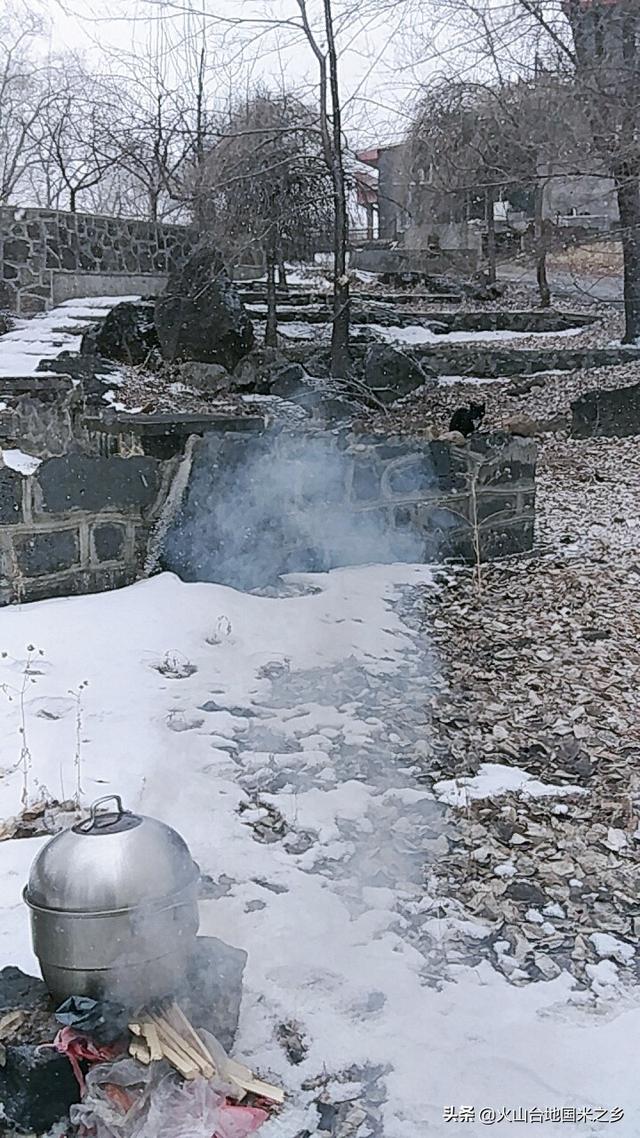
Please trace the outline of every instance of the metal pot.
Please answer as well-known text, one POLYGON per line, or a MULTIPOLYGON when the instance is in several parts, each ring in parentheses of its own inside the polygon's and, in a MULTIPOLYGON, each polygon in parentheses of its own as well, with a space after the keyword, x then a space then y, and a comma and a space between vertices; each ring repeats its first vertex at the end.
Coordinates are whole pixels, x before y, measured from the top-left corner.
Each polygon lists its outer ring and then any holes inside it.
POLYGON ((183 839, 175 830, 157 820, 125 811, 119 796, 100 798, 91 807, 90 818, 52 837, 35 858, 23 896, 30 909, 33 945, 45 981, 53 997, 60 1003, 70 995, 107 997, 134 1004, 171 993, 178 986, 194 944, 199 922, 197 899, 198 870, 183 839), (115 802, 117 811, 98 811, 98 807, 108 802, 115 802))

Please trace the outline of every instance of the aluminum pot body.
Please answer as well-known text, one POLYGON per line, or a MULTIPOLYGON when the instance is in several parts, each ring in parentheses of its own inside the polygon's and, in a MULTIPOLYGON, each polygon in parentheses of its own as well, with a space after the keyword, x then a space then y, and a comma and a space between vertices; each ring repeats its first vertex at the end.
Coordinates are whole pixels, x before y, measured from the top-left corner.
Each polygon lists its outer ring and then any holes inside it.
POLYGON ((33 864, 24 898, 30 909, 33 946, 46 984, 58 1003, 72 995, 114 998, 126 1003, 138 1003, 172 993, 179 986, 194 946, 199 923, 197 895, 199 872, 181 836, 161 822, 123 811, 119 798, 117 814, 97 814, 95 804, 89 821, 57 835, 41 850, 33 864))
POLYGON ((46 984, 55 999, 62 1003, 69 995, 118 998, 123 1001, 153 998, 166 995, 178 987, 193 947, 198 928, 197 882, 163 904, 150 904, 124 910, 90 914, 48 910, 30 903, 33 946, 46 984))

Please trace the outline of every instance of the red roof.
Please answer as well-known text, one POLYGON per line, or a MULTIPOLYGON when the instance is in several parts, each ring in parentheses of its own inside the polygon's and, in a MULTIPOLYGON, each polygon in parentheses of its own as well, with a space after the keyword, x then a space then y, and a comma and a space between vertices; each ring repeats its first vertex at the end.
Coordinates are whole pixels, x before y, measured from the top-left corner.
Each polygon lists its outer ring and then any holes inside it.
POLYGON ((380 153, 380 148, 372 148, 359 151, 355 154, 357 159, 367 165, 377 167, 380 153))

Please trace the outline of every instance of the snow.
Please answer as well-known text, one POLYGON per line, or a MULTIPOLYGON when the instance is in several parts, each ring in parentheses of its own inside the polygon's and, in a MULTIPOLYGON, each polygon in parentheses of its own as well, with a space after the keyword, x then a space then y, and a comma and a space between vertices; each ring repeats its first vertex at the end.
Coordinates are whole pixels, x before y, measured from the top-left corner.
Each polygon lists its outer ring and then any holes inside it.
POLYGON ((484 377, 476 376, 446 375, 439 375, 437 378, 437 384, 440 386, 454 386, 460 383, 480 386, 486 384, 494 384, 499 381, 495 376, 484 377))
POLYGON ((623 965, 631 964, 634 960, 636 951, 634 946, 615 937, 609 934, 599 932, 592 934, 589 938, 595 949, 598 956, 604 959, 611 959, 623 965))
POLYGON ((5 466, 26 475, 33 475, 43 460, 14 448, 9 448, 0 450, 0 456, 5 466))
POLYGON ((123 296, 119 297, 91 297, 74 299, 63 303, 44 314, 16 320, 11 331, 0 336, 0 378, 18 378, 36 375, 41 360, 56 358, 62 351, 79 352, 83 333, 91 323, 100 320, 119 302, 140 300, 140 296, 123 296))
POLYGON ((530 798, 557 797, 583 795, 587 792, 577 785, 557 785, 544 783, 534 778, 526 771, 515 766, 506 766, 501 764, 487 763, 481 765, 477 775, 450 780, 443 780, 434 784, 434 793, 439 800, 453 806, 466 806, 470 801, 498 797, 508 793, 520 794, 530 798))
MULTIPOLYGON (((85 801, 113 792, 121 794, 127 807, 161 818, 182 832, 203 872, 232 882, 225 896, 201 902, 201 932, 243 947, 249 953, 236 1053, 288 1089, 284 1115, 263 1127, 264 1138, 290 1138, 304 1130, 320 1138, 319 1117, 306 1081, 370 1064, 385 1067, 384 1138, 458 1138, 478 1132, 472 1125, 442 1120, 445 1105, 625 1107, 616 1135, 634 1138, 640 1101, 635 1045, 640 1027, 640 1008, 620 999, 616 966, 608 959, 593 966, 592 983, 610 998, 607 1015, 594 1015, 569 975, 519 988, 497 973, 487 959, 472 967, 456 962, 455 979, 436 989, 425 982, 424 957, 407 934, 398 905, 407 888, 380 887, 363 873, 357 853, 373 840, 381 860, 390 841, 383 819, 408 819, 412 808, 438 804, 399 767, 385 771, 386 786, 340 771, 342 733, 364 739, 363 755, 375 740, 376 717, 360 718, 350 692, 324 704, 318 695, 295 695, 297 682, 352 665, 377 678, 400 676, 417 652, 417 639, 388 603, 399 586, 431 583, 430 570, 419 566, 363 566, 288 578, 315 591, 281 598, 251 596, 214 584, 184 584, 168 573, 111 593, 8 607, 0 611, 0 685, 20 687, 27 666, 26 738, 33 761, 27 775, 34 798, 44 785, 66 796, 74 791, 77 705, 82 718, 81 780, 85 801), (258 842, 253 826, 275 809, 294 834, 309 830, 313 844, 303 853, 278 841, 258 842), (274 1027, 287 1019, 302 1024, 308 1055, 293 1068, 274 1038, 274 1027), (276 697, 264 667, 277 661, 292 682, 288 703, 276 697), (283 734, 286 746, 256 749, 250 740, 255 724, 283 734), (213 699, 221 711, 202 710, 213 699)), ((42 839, 1 841, 0 964, 35 970, 21 890, 42 839)), ((22 787, 19 702, 6 702, 0 741, 0 818, 17 813, 22 787)), ((469 793, 560 793, 568 788, 540 787, 523 772, 490 763, 466 786, 469 793)), ((415 903, 426 920, 442 930, 442 951, 454 960, 454 937, 467 930, 482 951, 483 925, 460 912, 439 920, 438 901, 422 891, 415 903)), ((561 1138, 567 1126, 550 1122, 544 1125, 545 1138, 561 1138)), ((511 1123, 508 1134, 525 1138, 531 1127, 511 1123)), ((603 1131, 586 1122, 579 1131, 594 1138, 603 1131)))
POLYGON ((542 339, 546 336, 561 337, 573 337, 584 333, 584 327, 557 332, 536 333, 505 330, 465 331, 437 334, 425 325, 412 325, 400 327, 371 324, 369 327, 382 339, 393 343, 416 344, 443 344, 481 342, 499 342, 536 337, 542 339))

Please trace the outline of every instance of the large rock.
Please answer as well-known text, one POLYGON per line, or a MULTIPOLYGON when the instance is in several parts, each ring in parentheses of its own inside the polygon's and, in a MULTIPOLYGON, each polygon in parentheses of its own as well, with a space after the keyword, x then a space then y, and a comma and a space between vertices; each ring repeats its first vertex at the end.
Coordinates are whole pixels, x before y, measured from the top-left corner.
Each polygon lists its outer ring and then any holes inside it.
POLYGON ((369 348, 365 357, 364 374, 364 381, 379 402, 390 404, 424 384, 434 377, 427 371, 407 352, 399 350, 387 345, 376 344, 369 348))
POLYGON ((50 1130, 59 1120, 67 1117, 70 1107, 80 1099, 80 1091, 68 1058, 43 1045, 51 1042, 61 1025, 54 1018, 53 1005, 43 981, 22 972, 13 966, 0 970, 0 1018, 17 1011, 21 1013, 7 1028, 0 1044, 0 1112, 0 1134, 41 1134, 50 1130))
POLYGON ((253 327, 235 286, 226 272, 219 254, 208 248, 202 248, 194 253, 177 272, 170 277, 165 292, 155 303, 155 326, 163 357, 169 360, 190 360, 220 364, 230 371, 252 349, 254 341, 253 327))
POLYGON ((291 363, 275 369, 272 374, 269 393, 287 399, 291 399, 306 393, 310 388, 307 375, 301 364, 297 363, 291 363))
POLYGON ((154 302, 133 303, 124 301, 111 310, 98 328, 89 330, 83 337, 81 347, 81 355, 99 355, 106 359, 115 360, 131 364, 144 364, 159 359, 159 345, 154 320, 154 302))
POLYGON ((626 437, 640 434, 640 383, 629 386, 606 390, 596 389, 586 392, 571 403, 572 418, 571 435, 575 438, 585 438, 601 436, 610 437, 626 437))
POLYGON ((177 994, 181 1005, 190 1019, 197 1028, 204 1028, 216 1037, 227 1051, 232 1051, 238 1024, 242 994, 242 980, 248 954, 242 949, 229 945, 215 937, 197 936, 193 954, 190 958, 183 990, 177 994))
POLYGON ((179 364, 177 369, 181 382, 198 391, 209 394, 219 394, 228 392, 231 384, 231 378, 226 368, 219 364, 213 363, 207 363, 189 360, 179 364))

